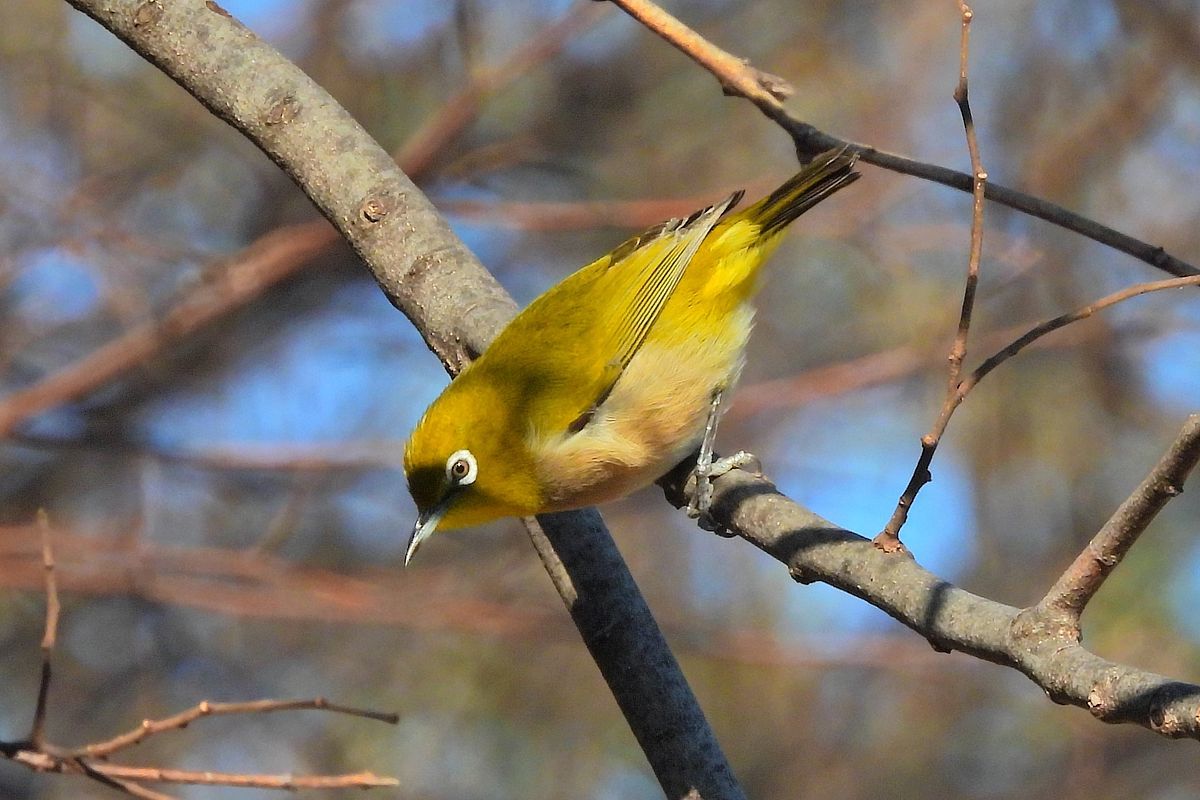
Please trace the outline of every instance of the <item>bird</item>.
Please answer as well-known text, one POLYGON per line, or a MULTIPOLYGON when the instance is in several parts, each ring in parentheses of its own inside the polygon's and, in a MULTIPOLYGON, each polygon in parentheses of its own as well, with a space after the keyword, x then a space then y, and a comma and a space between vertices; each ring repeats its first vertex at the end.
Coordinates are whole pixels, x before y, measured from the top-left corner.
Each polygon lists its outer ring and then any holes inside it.
POLYGON ((487 348, 445 387, 416 425, 404 449, 404 471, 418 514, 406 551, 405 566, 433 532, 463 528, 498 519, 577 509, 620 498, 655 481, 690 456, 695 456, 697 488, 688 510, 692 516, 706 516, 712 477, 751 458, 741 453, 730 461, 712 462, 713 440, 724 400, 741 373, 754 316, 753 299, 763 264, 779 243, 785 228, 800 215, 858 178, 855 153, 842 149, 820 154, 769 195, 733 214, 742 190, 685 218, 666 220, 631 238, 547 290, 510 321, 487 348))

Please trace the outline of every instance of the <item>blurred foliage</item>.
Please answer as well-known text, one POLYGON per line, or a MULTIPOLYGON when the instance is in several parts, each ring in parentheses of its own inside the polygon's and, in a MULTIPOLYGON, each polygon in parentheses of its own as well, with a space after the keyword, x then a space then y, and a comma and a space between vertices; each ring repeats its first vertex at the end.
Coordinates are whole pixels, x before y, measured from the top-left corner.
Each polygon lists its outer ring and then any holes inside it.
MULTIPOLYGON (((25 420, 0 447, 2 557, 0 737, 23 736, 35 695, 42 598, 29 575, 36 544, 21 527, 43 506, 60 532, 65 611, 48 732, 65 745, 99 739, 202 700, 320 695, 402 713, 397 729, 313 714, 205 721, 146 745, 130 760, 189 768, 275 772, 374 770, 399 777, 401 798, 659 797, 644 760, 516 526, 437 537, 409 572, 398 574, 412 511, 397 464, 408 429, 445 380, 439 366, 346 250, 338 249, 79 402, 25 420), (377 582, 399 606, 367 614, 346 593, 377 582), (302 569, 326 576, 284 596, 302 569)), ((784 570, 747 546, 699 533, 650 490, 604 510, 748 792, 754 798, 1185 798, 1200 792, 1192 748, 1052 705, 1021 675, 959 655, 938 655, 873 609, 824 587, 793 585, 784 570)), ((96 25, 56 0, 8 0, 0 5, 0 393, 33 385, 196 291, 216 262, 278 225, 312 218, 307 201, 263 156, 96 25)), ((720 433, 724 448, 756 451, 785 492, 830 518, 870 534, 885 522, 939 401, 968 247, 969 196, 866 167, 864 180, 805 218, 776 258, 742 388, 873 354, 913 350, 920 367, 742 416, 735 409, 720 433)), ((921 562, 970 589, 1012 604, 1032 603, 1154 462, 1200 394, 1200 303, 1191 292, 1140 298, 1079 325, 1005 365, 969 397, 952 425, 904 535, 921 562)), ((631 233, 602 219, 569 226, 513 213, 514 204, 710 199, 741 185, 762 193, 796 169, 789 140, 745 102, 722 97, 712 78, 612 8, 544 64, 487 96, 470 128, 441 150, 424 188, 522 303, 631 233)), ((1031 191, 1193 259, 1199 251, 1200 17, 1190 2, 1052 0, 977 7, 970 87, 985 165, 994 180, 1031 191)), ((952 2, 708 1, 673 6, 708 38, 793 82, 796 114, 839 135, 959 168, 969 165, 952 93, 957 72, 958 18, 952 2)), ((470 0, 226 0, 222 5, 301 65, 393 152, 477 72, 502 61, 568 7, 561 2, 487 3, 470 0)), ((1193 681, 1200 679, 1198 492, 1172 502, 1087 613, 1087 640, 1104 655, 1193 681)), ((1149 267, 1040 222, 989 206, 973 359, 1004 343, 1012 331, 1131 283, 1161 277, 1149 267)), ((0 796, 15 798, 109 797, 102 788, 0 764, 0 796)), ((190 788, 186 798, 251 798, 265 793, 190 788)))

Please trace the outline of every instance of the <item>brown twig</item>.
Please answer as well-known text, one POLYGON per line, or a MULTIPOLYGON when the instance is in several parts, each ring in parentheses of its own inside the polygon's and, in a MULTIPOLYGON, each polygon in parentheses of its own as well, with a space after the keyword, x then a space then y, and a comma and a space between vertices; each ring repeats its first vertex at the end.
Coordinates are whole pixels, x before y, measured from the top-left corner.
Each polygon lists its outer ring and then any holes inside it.
MULTIPOLYGON (((752 102, 762 113, 789 133, 801 155, 807 157, 832 149, 847 148, 859 154, 862 161, 888 170, 934 182, 966 192, 974 192, 975 180, 971 175, 884 151, 869 145, 832 136, 790 114, 777 97, 755 85, 742 74, 743 61, 719 49, 674 19, 650 0, 619 0, 618 5, 636 19, 650 18, 656 21, 653 32, 664 38, 714 75, 728 94, 735 94, 752 102)), ((1091 239, 1176 276, 1200 275, 1200 269, 1168 253, 1163 248, 1149 244, 1050 202, 989 181, 985 190, 986 198, 1091 239)))
POLYGON ((794 88, 784 79, 753 67, 746 59, 737 57, 713 45, 696 32, 653 3, 645 0, 611 0, 618 6, 648 29, 696 61, 716 77, 725 94, 746 97, 756 103, 776 104, 794 94, 794 88))
POLYGON ((1073 628, 1077 637, 1080 617, 1087 604, 1100 588, 1108 575, 1121 561, 1140 535, 1169 500, 1181 493, 1188 475, 1200 462, 1200 414, 1193 414, 1186 421, 1179 435, 1159 461, 1137 488, 1120 506, 1083 550, 1066 569, 1038 605, 1040 612, 1060 614, 1065 624, 1073 628))
POLYGON ((52 677, 51 658, 56 645, 58 624, 61 610, 55 571, 55 563, 48 516, 44 509, 39 509, 37 516, 37 522, 41 537, 42 563, 46 601, 46 617, 43 637, 41 643, 41 670, 34 717, 28 739, 34 748, 41 748, 46 743, 44 734, 48 695, 52 677))
POLYGON ((1045 335, 1069 324, 1089 317, 1097 312, 1128 299, 1149 293, 1192 286, 1200 286, 1200 274, 1137 284, 1106 296, 1090 304, 1048 320, 1036 326, 988 358, 960 383, 955 396, 957 404, 988 374, 1002 363, 1045 335))
MULTIPOLYGON (((889 526, 900 516, 902 522, 912 501, 923 484, 931 479, 929 467, 938 444, 954 412, 973 388, 996 367, 1048 333, 1085 318, 1112 305, 1143 294, 1189 286, 1200 286, 1200 275, 1138 284, 1109 295, 1088 305, 1046 321, 1034 327, 986 359, 948 395, 930 431, 921 440, 922 451, 909 482, 904 491, 889 526)), ((890 552, 887 539, 888 527, 873 540, 877 547, 890 552)))
POLYGON ((80 774, 142 800, 169 800, 168 796, 140 786, 142 782, 188 784, 199 784, 295 790, 313 788, 368 788, 399 785, 397 781, 364 772, 348 775, 284 776, 184 771, 93 762, 138 744, 155 735, 181 729, 202 717, 269 713, 283 711, 309 709, 348 715, 396 724, 399 715, 330 703, 324 698, 297 700, 266 700, 225 703, 202 702, 187 711, 159 720, 145 720, 136 728, 107 740, 72 749, 63 748, 47 741, 44 733, 51 677, 51 657, 55 647, 61 609, 56 576, 56 563, 47 514, 42 510, 36 517, 41 540, 41 559, 47 606, 45 628, 41 643, 42 665, 33 723, 26 741, 0 742, 0 756, 37 771, 80 774))
POLYGON ((21 750, 13 757, 13 761, 38 772, 78 774, 107 783, 134 796, 159 798, 168 797, 145 789, 140 783, 165 783, 179 785, 202 785, 241 788, 259 788, 290 791, 306 789, 379 788, 399 786, 399 782, 394 778, 378 776, 366 771, 351 774, 298 776, 284 775, 230 773, 139 767, 93 761, 72 757, 66 758, 31 750, 21 750))
POLYGON ((268 713, 297 710, 318 710, 358 717, 397 725, 399 718, 398 714, 357 708, 331 703, 324 698, 319 698, 292 700, 264 700, 240 702, 217 702, 203 701, 191 708, 169 717, 158 720, 144 720, 139 726, 105 741, 90 744, 68 751, 65 755, 69 757, 106 758, 117 752, 138 744, 155 735, 170 731, 183 729, 196 720, 208 717, 268 713))
POLYGON ((933 478, 929 468, 945 428, 958 404, 955 400, 967 347, 977 288, 982 249, 984 196, 988 177, 982 163, 968 92, 970 29, 974 11, 961 0, 959 6, 961 20, 959 78, 953 95, 961 114, 973 175, 973 202, 967 275, 957 329, 948 357, 948 379, 943 405, 934 426, 921 439, 921 452, 913 472, 898 500, 890 519, 874 540, 875 546, 886 552, 898 552, 903 546, 898 536, 922 487, 933 478))

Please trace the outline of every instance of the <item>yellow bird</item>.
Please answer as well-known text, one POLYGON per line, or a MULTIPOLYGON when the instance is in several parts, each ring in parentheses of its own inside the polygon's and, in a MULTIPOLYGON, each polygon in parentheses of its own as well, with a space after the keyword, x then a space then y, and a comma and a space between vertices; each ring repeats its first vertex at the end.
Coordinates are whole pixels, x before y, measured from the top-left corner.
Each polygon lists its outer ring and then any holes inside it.
POLYGON ((852 169, 857 157, 843 150, 824 153, 769 195, 738 213, 726 213, 741 199, 742 191, 687 217, 656 225, 550 288, 513 319, 478 359, 465 368, 430 406, 408 440, 403 467, 419 513, 406 553, 405 564, 433 531, 460 528, 500 518, 575 509, 621 497, 653 482, 700 448, 693 516, 707 513, 708 477, 729 466, 711 463, 712 443, 723 397, 739 376, 755 313, 751 301, 762 264, 779 243, 784 228, 804 212, 860 176, 852 169))

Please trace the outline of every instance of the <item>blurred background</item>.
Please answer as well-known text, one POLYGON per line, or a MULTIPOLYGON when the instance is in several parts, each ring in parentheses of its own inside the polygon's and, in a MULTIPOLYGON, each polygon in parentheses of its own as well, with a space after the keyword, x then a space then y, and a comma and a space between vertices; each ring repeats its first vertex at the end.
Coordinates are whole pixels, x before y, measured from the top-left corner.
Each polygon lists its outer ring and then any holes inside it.
MULTIPOLYGON (((125 761, 193 769, 288 773, 372 770, 401 780, 374 798, 656 798, 661 793, 518 525, 438 536, 409 570, 400 569, 413 511, 399 466, 406 433, 446 380, 440 365, 290 182, 264 156, 106 32, 58 0, 6 0, 0 7, 0 738, 23 737, 34 709, 43 608, 35 512, 44 507, 53 525, 64 605, 48 734, 64 746, 97 740, 201 701, 316 696, 401 713, 398 727, 311 713, 207 720, 145 745, 125 761)), ((402 0, 221 0, 227 9, 329 89, 418 180, 461 235, 521 303, 639 229, 740 188, 763 194, 797 169, 789 139, 744 101, 723 97, 711 76, 605 3, 402 0)), ((823 586, 801 586, 753 547, 700 532, 652 489, 603 510, 746 789, 753 798, 1194 798, 1200 791, 1195 748, 1052 704, 1022 675, 957 654, 942 655, 871 607, 823 586)), ((785 493, 838 523, 871 536, 885 523, 939 405, 968 249, 970 196, 864 165, 862 181, 803 218, 774 260, 743 384, 720 435, 720 448, 753 450, 785 493)), ((903 536, 922 564, 967 589, 1010 604, 1031 604, 1158 458, 1200 396, 1200 292, 1143 296, 1055 334, 994 372, 959 409, 903 536)), ((1200 13, 1190 1, 1025 0, 976 8, 970 89, 984 163, 993 180, 1061 203, 1195 262, 1200 256, 1200 13)), ((709 1, 666 4, 713 41, 794 83, 793 112, 828 132, 962 170, 969 167, 954 91, 960 22, 954 2, 709 1)), ((1085 615, 1087 644, 1103 655, 1190 681, 1200 680, 1200 491, 1170 504, 1085 615)), ((988 205, 982 275, 969 366, 1036 322, 1129 284, 1165 277, 1148 266, 1043 223, 988 205)), ((113 793, 80 779, 38 776, 0 761, 0 797, 99 798, 113 793)), ((195 788, 171 791, 187 798, 258 798, 267 792, 195 788)))

